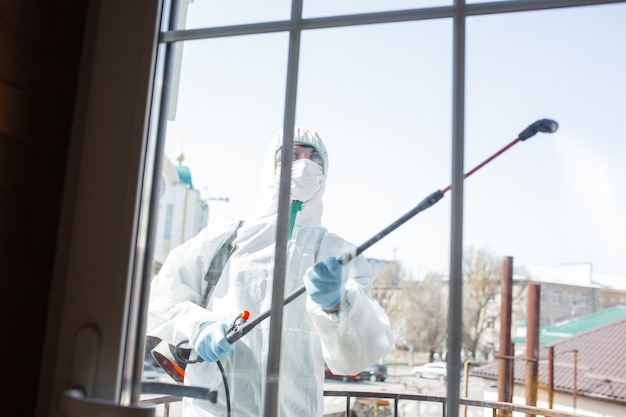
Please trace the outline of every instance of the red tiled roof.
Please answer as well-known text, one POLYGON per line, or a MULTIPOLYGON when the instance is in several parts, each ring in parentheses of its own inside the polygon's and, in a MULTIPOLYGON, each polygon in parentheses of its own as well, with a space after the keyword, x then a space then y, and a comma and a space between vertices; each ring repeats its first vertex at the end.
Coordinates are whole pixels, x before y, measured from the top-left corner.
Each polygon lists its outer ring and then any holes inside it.
MULTIPOLYGON (((553 343, 539 348, 539 384, 543 387, 548 387, 548 346, 554 346, 554 390, 571 393, 574 391, 574 374, 573 351, 577 350, 577 372, 576 391, 577 395, 607 399, 626 404, 626 318, 553 343)), ((472 369, 470 375, 491 379, 497 379, 498 367, 498 361, 472 369)), ((526 363, 525 354, 515 356, 514 383, 524 384, 526 363)))

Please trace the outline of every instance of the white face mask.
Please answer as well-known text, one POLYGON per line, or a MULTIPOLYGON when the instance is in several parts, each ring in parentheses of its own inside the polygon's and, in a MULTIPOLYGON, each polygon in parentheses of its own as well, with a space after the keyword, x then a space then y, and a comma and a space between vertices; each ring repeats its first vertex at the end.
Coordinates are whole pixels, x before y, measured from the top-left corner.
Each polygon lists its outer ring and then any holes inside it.
POLYGON ((305 202, 313 198, 321 189, 324 181, 323 171, 321 166, 307 159, 301 159, 293 162, 292 169, 291 192, 291 200, 297 200, 305 202))

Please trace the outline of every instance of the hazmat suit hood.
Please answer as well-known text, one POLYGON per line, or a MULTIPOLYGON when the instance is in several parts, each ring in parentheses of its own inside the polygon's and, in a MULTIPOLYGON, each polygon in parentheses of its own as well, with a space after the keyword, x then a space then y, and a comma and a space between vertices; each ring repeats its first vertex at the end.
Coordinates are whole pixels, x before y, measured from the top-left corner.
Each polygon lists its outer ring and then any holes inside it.
MULTIPOLYGON (((322 199, 325 188, 329 162, 327 150, 319 134, 314 130, 300 126, 295 126, 293 144, 298 145, 305 145, 313 147, 322 159, 321 167, 314 162, 303 159, 295 161, 292 166, 291 197, 291 205, 293 212, 298 211, 296 223, 300 226, 311 227, 320 227, 323 210, 323 203, 322 199), (297 203, 294 206, 294 201, 301 201, 301 205, 297 203), (299 195, 302 200, 298 200, 299 195)), ((278 206, 281 166, 276 160, 280 157, 283 140, 283 131, 281 128, 273 137, 265 156, 263 174, 263 192, 262 201, 252 216, 256 219, 275 223, 278 206)))

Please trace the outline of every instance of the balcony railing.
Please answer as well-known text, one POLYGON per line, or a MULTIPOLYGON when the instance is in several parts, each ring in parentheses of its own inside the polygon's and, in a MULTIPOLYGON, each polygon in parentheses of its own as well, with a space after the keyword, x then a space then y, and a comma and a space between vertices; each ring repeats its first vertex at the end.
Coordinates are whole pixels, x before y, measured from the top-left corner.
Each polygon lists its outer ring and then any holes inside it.
MULTIPOLYGON (((345 397, 345 411, 325 416, 332 417, 401 417, 408 415, 400 412, 400 402, 409 401, 437 403, 441 404, 441 416, 445 417, 447 413, 447 402, 445 396, 438 396, 419 394, 384 392, 374 391, 359 391, 325 390, 324 397, 345 397)), ((523 413, 527 416, 560 417, 589 417, 585 415, 531 406, 500 402, 460 398, 459 402, 463 416, 470 407, 491 410, 492 417, 501 416, 510 416, 514 413, 523 413)), ((163 417, 181 417, 175 413, 171 413, 170 404, 180 401, 181 397, 167 396, 159 396, 141 400, 141 404, 164 405, 163 417)))
MULTIPOLYGON (((386 413, 379 409, 376 414, 370 414, 380 417, 385 417, 389 416, 398 417, 403 417, 399 410, 401 401, 411 401, 441 403, 441 416, 446 417, 446 397, 420 394, 381 392, 355 391, 342 391, 328 390, 323 392, 326 397, 346 397, 346 403, 345 414, 341 413, 342 416, 351 416, 351 412, 355 407, 354 403, 351 399, 366 398, 388 400, 392 400, 388 407, 387 405, 380 406, 393 414, 386 413)), ((523 413, 527 415, 550 417, 586 417, 583 415, 531 406, 493 401, 477 400, 464 398, 460 398, 459 402, 463 410, 472 407, 490 409, 493 417, 506 414, 498 413, 498 410, 506 411, 510 417, 512 412, 523 413)), ((368 405, 372 409, 376 409, 376 403, 368 405)), ((359 415, 357 417, 367 417, 359 415)))

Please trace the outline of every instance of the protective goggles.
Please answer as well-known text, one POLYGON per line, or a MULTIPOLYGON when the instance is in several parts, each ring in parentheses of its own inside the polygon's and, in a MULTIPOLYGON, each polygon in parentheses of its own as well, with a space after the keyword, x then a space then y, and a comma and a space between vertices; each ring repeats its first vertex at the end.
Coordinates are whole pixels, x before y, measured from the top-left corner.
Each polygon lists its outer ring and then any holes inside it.
MULTIPOLYGON (((323 160, 321 156, 313 146, 301 144, 297 144, 293 146, 293 161, 304 159, 308 159, 317 164, 323 167, 323 160)), ((277 149, 276 156, 276 164, 281 164, 281 148, 277 149)))

